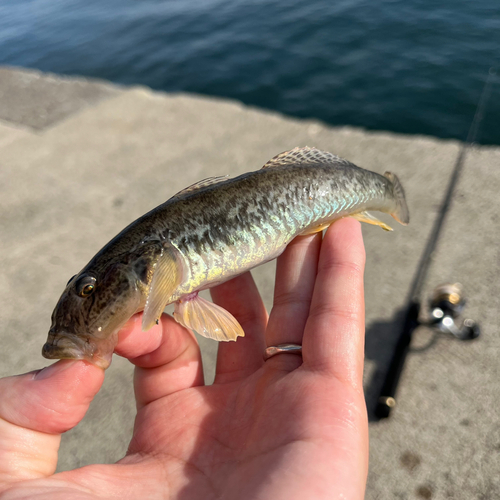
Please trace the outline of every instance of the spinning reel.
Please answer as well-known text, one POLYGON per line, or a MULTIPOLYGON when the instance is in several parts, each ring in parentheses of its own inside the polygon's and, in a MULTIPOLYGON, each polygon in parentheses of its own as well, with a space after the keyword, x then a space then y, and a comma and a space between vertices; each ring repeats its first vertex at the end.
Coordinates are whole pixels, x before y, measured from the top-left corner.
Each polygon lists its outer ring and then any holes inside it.
POLYGON ((466 319, 462 322, 461 326, 457 325, 457 321, 465 306, 466 302, 463 295, 463 288, 460 283, 448 284, 439 285, 434 291, 430 300, 431 318, 428 325, 433 325, 443 332, 451 335, 460 340, 472 340, 480 336, 480 327, 474 320, 466 319))

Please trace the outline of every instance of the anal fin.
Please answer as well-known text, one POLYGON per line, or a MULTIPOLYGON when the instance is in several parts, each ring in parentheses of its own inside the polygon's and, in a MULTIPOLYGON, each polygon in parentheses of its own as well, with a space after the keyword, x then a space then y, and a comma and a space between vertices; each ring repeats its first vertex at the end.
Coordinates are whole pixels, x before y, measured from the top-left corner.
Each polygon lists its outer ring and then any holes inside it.
POLYGON ((221 307, 196 295, 196 296, 178 300, 175 304, 174 317, 178 323, 187 328, 192 330, 205 337, 219 341, 234 341, 240 336, 244 337, 244 331, 236 319, 227 311, 221 307))
POLYGON ((350 215, 359 221, 378 226, 387 231, 393 231, 393 229, 389 226, 372 215, 368 212, 367 211, 363 211, 355 214, 350 215))
POLYGON ((330 221, 325 223, 324 223, 314 227, 306 229, 303 233, 299 235, 304 236, 314 234, 322 231, 330 226, 333 222, 334 221, 330 221))

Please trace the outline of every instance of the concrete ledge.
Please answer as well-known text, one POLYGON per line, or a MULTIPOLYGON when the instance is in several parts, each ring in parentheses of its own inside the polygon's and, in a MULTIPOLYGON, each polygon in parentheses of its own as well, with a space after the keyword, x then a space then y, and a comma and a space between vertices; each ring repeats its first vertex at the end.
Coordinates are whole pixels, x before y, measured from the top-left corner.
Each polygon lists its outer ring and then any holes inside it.
MULTIPOLYGON (((373 404, 401 325, 401 317, 409 287, 439 207, 460 147, 459 142, 329 127, 317 122, 292 119, 220 99, 158 93, 142 88, 118 88, 106 83, 57 77, 30 71, 0 68, 0 217, 2 228, 0 243, 0 329, 4 346, 0 354, 0 376, 31 370, 47 364, 39 353, 49 327, 51 311, 66 281, 88 261, 98 249, 127 224, 184 187, 204 177, 256 170, 276 153, 304 144, 329 150, 371 170, 396 172, 406 188, 412 219, 408 228, 398 227, 390 234, 373 227, 363 227, 367 249, 366 294, 367 325, 365 383, 368 404, 373 404)), ((467 316, 481 320, 484 334, 480 340, 467 344, 440 337, 424 349, 433 333, 420 328, 400 386, 399 405, 391 420, 371 423, 371 457, 367 499, 410 498, 454 499, 493 498, 499 490, 500 434, 498 399, 500 392, 500 337, 497 333, 500 316, 498 202, 500 187, 500 148, 482 147, 470 151, 426 285, 426 293, 442 281, 461 281, 468 295, 467 316)), ((132 369, 127 362, 117 357, 106 375, 106 382, 82 423, 64 437, 61 449, 60 470, 96 462, 114 462, 124 454, 131 434, 135 410, 131 385, 132 369)), ((268 308, 272 307, 273 263, 254 271, 268 308)), ((206 340, 203 345, 208 373, 213 367, 216 345, 206 340)))
POLYGON ((45 128, 67 117, 85 107, 95 104, 104 99, 115 96, 121 92, 120 87, 98 80, 78 79, 58 76, 37 71, 16 68, 2 67, 0 71, 0 120, 40 130, 45 128))

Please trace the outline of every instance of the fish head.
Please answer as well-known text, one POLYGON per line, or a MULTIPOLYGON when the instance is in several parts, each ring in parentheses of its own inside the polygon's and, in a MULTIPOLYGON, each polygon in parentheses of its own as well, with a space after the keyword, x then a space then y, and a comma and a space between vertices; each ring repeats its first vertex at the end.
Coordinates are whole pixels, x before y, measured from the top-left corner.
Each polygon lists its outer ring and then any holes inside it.
POLYGON ((49 359, 81 359, 86 360, 104 369, 109 366, 114 348, 117 342, 118 332, 132 315, 143 307, 144 303, 141 282, 132 266, 121 263, 111 263, 102 269, 87 266, 84 270, 69 281, 52 314, 52 323, 47 340, 42 350, 42 355, 49 359))

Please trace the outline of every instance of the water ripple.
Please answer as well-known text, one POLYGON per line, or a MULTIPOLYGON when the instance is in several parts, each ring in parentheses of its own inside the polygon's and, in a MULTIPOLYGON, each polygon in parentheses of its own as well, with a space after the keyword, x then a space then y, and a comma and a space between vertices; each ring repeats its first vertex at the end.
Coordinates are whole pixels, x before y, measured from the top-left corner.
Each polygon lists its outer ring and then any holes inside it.
MULTIPOLYGON (((340 0, 335 2, 291 0, 195 0, 188 2, 177 0, 106 0, 12 0, 0 3, 0 64, 25 66, 53 72, 101 77, 125 84, 137 83, 168 91, 185 91, 235 98, 249 104, 274 109, 289 115, 317 118, 328 123, 463 139, 466 135, 489 67, 500 62, 500 3, 490 0, 442 0, 438 5, 430 0, 340 0)), ((500 91, 498 83, 493 90, 478 142, 500 145, 500 129, 497 118, 500 114, 500 91)))

